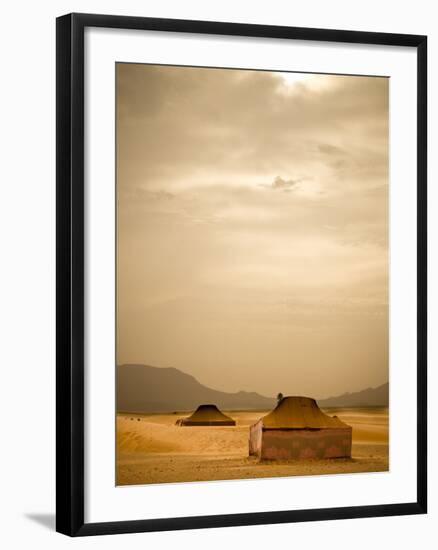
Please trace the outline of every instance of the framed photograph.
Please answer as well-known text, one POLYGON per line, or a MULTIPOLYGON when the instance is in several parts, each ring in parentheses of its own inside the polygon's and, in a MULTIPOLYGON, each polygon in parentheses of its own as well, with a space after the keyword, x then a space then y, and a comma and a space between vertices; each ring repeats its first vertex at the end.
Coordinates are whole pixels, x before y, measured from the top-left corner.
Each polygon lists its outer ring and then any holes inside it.
POLYGON ((426 159, 427 44, 425 36, 69 13, 57 19, 57 531, 72 536, 232 526, 427 513, 426 380, 426 159))

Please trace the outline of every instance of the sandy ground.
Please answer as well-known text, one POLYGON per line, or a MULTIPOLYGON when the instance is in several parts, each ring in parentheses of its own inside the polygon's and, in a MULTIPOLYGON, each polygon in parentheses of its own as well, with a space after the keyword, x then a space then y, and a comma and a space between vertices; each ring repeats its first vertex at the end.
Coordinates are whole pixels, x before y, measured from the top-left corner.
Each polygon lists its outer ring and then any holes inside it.
POLYGON ((117 484, 121 485, 235 479, 244 479, 268 477, 283 477, 299 475, 316 475, 384 471, 388 470, 388 409, 332 409, 324 411, 331 415, 335 414, 353 428, 352 459, 302 460, 263 462, 248 456, 248 427, 269 411, 247 412, 224 411, 236 420, 236 427, 177 427, 174 422, 185 414, 167 414, 145 415, 119 414, 117 418, 117 484))

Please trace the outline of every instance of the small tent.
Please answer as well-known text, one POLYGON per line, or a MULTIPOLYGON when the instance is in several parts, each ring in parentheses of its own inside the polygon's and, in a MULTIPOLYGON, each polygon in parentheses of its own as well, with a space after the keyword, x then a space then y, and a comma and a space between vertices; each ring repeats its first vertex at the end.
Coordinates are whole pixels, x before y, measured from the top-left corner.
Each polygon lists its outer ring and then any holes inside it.
POLYGON ((213 404, 204 404, 199 406, 193 414, 186 418, 182 418, 177 420, 176 424, 180 426, 235 426, 236 422, 230 417, 224 414, 213 404))
POLYGON ((249 454, 254 455, 261 459, 277 460, 295 458, 330 458, 351 457, 352 428, 335 416, 331 417, 320 410, 315 400, 311 398, 298 396, 289 396, 282 399, 272 411, 250 427, 249 442, 249 454))

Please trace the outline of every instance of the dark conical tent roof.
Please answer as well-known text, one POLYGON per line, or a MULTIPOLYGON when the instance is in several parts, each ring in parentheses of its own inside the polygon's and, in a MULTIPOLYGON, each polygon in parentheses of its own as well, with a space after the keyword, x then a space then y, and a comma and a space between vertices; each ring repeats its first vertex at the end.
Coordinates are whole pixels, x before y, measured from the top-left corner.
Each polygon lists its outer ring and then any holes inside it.
POLYGON ((178 421, 179 425, 235 425, 235 421, 230 417, 221 412, 215 404, 204 404, 199 406, 195 412, 190 416, 178 421))
POLYGON ((264 428, 273 429, 300 429, 311 428, 315 429, 324 428, 346 428, 348 426, 338 418, 329 416, 322 412, 314 399, 306 397, 296 396, 289 396, 283 398, 277 405, 275 409, 261 419, 264 428))

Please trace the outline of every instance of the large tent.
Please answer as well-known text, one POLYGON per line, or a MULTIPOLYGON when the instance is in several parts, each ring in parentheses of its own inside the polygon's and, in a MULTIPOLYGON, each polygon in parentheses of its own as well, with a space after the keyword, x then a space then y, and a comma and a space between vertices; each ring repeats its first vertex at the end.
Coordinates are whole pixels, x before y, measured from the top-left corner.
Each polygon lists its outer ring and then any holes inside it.
POLYGON ((230 417, 224 414, 213 404, 204 404, 199 406, 195 412, 190 416, 186 418, 182 418, 177 420, 176 424, 180 426, 235 426, 236 422, 230 417))
POLYGON ((249 442, 249 454, 254 455, 261 459, 277 460, 295 458, 330 458, 351 457, 352 428, 335 416, 331 417, 320 410, 315 400, 307 397, 289 396, 282 399, 272 411, 250 427, 249 442))

